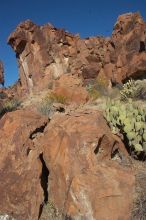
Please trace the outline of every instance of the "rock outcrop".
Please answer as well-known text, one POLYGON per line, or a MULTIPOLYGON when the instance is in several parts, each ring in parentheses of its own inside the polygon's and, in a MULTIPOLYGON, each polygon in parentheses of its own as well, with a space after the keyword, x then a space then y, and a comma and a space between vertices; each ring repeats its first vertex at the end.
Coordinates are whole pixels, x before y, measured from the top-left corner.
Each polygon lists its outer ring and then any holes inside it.
POLYGON ((0 84, 4 85, 4 68, 3 63, 4 62, 0 61, 0 84))
MULTIPOLYGON (((112 80, 112 81, 116 83, 118 82, 122 82, 130 78, 130 77, 135 78, 146 78, 146 24, 143 20, 139 13, 129 13, 124 15, 119 16, 114 28, 111 39, 111 44, 114 48, 113 51, 110 51, 110 62, 106 62, 108 63, 104 66, 105 72, 108 72, 107 73, 111 71, 113 75, 112 80)), ((108 58, 108 53, 107 56, 108 58)))
POLYGON ((39 26, 28 20, 19 24, 14 32, 9 37, 8 42, 12 47, 16 53, 19 65, 20 81, 21 90, 28 93, 40 89, 47 88, 50 82, 55 79, 56 81, 62 74, 71 75, 75 75, 79 77, 85 85, 86 84, 96 79, 99 73, 104 74, 110 82, 114 84, 123 82, 130 77, 145 77, 146 65, 145 66, 146 60, 145 50, 146 32, 145 34, 146 24, 138 13, 129 13, 119 17, 115 25, 111 38, 95 37, 91 37, 86 39, 82 39, 77 35, 73 35, 61 29, 57 29, 49 24, 43 26, 39 26))
POLYGON ((18 60, 19 66, 20 77, 22 89, 26 92, 30 92, 33 90, 38 89, 47 88, 50 82, 54 79, 58 79, 61 75, 66 74, 70 74, 83 75, 84 79, 93 78, 97 76, 102 64, 101 63, 103 58, 105 41, 104 38, 98 37, 81 40, 78 35, 75 36, 67 32, 62 29, 57 29, 49 24, 40 27, 33 23, 29 19, 19 25, 13 33, 9 36, 8 42, 12 47, 16 53, 16 56, 18 60))
MULTIPOLYGON (((82 39, 77 35, 70 34, 62 29, 57 29, 50 24, 39 26, 28 20, 19 24, 15 31, 10 35, 8 42, 15 51, 19 66, 20 78, 16 85, 8 89, 1 89, 1 105, 8 99, 18 96, 30 95, 23 104, 20 110, 13 112, 6 113, 0 120, 0 149, 1 153, 0 162, 0 193, 1 197, 0 204, 0 216, 9 216, 17 220, 38 220, 42 213, 44 207, 50 200, 54 210, 54 206, 61 214, 63 219, 72 219, 101 220, 114 219, 130 220, 133 201, 133 196, 135 188, 135 175, 134 170, 129 160, 127 151, 124 144, 118 136, 113 135, 104 118, 100 112, 88 105, 84 106, 78 104, 87 102, 89 98, 85 86, 103 77, 106 81, 106 87, 124 82, 131 77, 136 78, 146 78, 146 24, 138 13, 128 13, 119 17, 116 23, 111 37, 107 38, 101 37, 93 37, 82 39), (49 92, 47 91, 53 91, 55 95, 63 96, 70 101, 71 105, 61 105, 55 102, 51 107, 55 109, 63 108, 63 112, 54 110, 49 119, 36 112, 37 106, 49 92)), ((3 67, 0 63, 0 83, 4 84, 3 71, 3 67)))

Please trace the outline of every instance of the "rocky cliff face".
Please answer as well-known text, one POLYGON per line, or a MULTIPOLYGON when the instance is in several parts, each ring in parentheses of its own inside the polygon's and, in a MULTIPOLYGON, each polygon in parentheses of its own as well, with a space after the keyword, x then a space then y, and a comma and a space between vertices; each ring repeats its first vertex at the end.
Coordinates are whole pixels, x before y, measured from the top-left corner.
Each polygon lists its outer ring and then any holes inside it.
POLYGON ((77 76, 83 76, 84 79, 95 78, 98 74, 102 65, 102 63, 104 52, 105 42, 104 38, 99 37, 86 39, 81 40, 78 35, 76 36, 66 32, 62 29, 57 29, 52 26, 48 24, 40 27, 28 20, 20 24, 13 33, 9 36, 8 42, 12 47, 15 50, 19 65, 20 77, 22 87, 25 91, 29 92, 37 88, 46 88, 51 80, 57 79, 64 74, 74 74, 77 76))
POLYGON ((113 69, 113 81, 118 82, 125 81, 126 79, 131 77, 136 78, 142 78, 140 77, 146 78, 146 28, 146 24, 143 20, 139 13, 129 13, 119 17, 114 27, 114 28, 111 39, 112 44, 115 49, 110 55, 110 64, 114 63, 113 69))
POLYGON ((129 77, 145 77, 145 73, 146 69, 145 65, 146 61, 145 51, 146 43, 146 32, 145 34, 146 25, 141 16, 137 13, 129 13, 119 17, 115 25, 111 38, 95 37, 91 37, 86 39, 82 39, 77 35, 73 35, 61 29, 57 29, 49 24, 43 26, 39 26, 28 20, 18 25, 15 31, 9 37, 8 42, 12 47, 16 53, 16 56, 18 60, 21 84, 22 90, 29 93, 34 90, 46 88, 51 80, 60 78, 63 74, 72 75, 76 75, 82 79, 83 84, 87 83, 96 78, 100 72, 100 74, 106 76, 110 83, 120 83, 124 81, 129 77))

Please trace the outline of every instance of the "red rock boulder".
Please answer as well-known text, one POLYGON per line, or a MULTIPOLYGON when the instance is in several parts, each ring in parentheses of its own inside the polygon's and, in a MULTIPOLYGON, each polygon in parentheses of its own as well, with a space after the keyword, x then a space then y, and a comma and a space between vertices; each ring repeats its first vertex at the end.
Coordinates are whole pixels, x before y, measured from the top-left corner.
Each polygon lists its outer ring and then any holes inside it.
POLYGON ((133 200, 132 196, 135 180, 134 175, 130 167, 124 167, 110 158, 115 148, 119 149, 122 145, 121 141, 117 141, 111 133, 102 116, 98 112, 87 110, 85 111, 79 111, 69 114, 55 114, 48 126, 45 128, 44 135, 37 142, 43 149, 43 158, 50 172, 48 183, 48 192, 49 198, 53 203, 57 209, 62 211, 66 215, 74 219, 79 219, 79 218, 92 220, 93 219, 100 219, 104 220, 109 219, 116 219, 131 220, 131 209, 133 200))
POLYGON ((47 119, 35 113, 22 110, 18 110, 7 114, 6 113, 0 121, 0 149, 1 153, 0 160, 0 193, 1 197, 0 202, 0 214, 8 214, 12 216, 17 220, 37 220, 40 213, 41 207, 45 199, 44 196, 44 191, 42 186, 43 166, 41 159, 41 150, 35 147, 34 136, 40 135, 47 123, 47 119))

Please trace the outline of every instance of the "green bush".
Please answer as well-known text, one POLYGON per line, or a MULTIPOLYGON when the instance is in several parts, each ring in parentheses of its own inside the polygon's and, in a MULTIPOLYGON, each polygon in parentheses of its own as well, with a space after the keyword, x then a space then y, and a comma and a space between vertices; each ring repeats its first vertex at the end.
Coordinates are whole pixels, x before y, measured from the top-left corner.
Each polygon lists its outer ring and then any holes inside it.
POLYGON ((105 117, 108 123, 112 130, 112 132, 116 134, 119 133, 123 134, 123 136, 128 142, 129 151, 134 151, 138 153, 141 152, 146 152, 146 111, 134 105, 130 99, 128 103, 126 103, 126 104, 120 101, 108 100, 105 113, 105 117))

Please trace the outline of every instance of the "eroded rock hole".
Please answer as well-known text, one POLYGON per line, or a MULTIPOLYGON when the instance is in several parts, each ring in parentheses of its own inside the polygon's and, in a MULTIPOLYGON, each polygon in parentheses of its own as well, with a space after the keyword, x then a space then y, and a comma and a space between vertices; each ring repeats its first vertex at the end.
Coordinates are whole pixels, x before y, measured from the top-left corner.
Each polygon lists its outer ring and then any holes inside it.
POLYGON ((141 52, 145 51, 145 43, 142 41, 140 41, 140 47, 139 52, 141 52))

